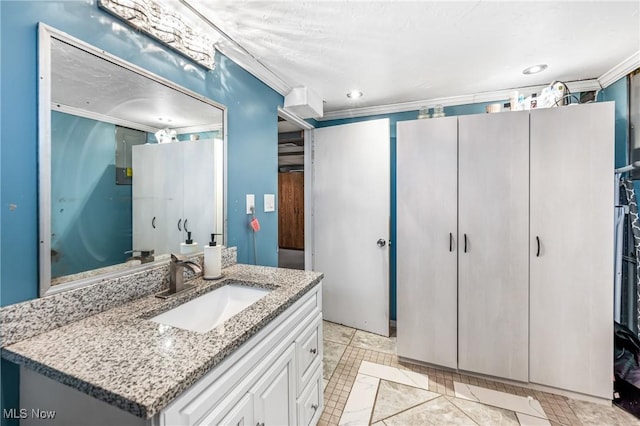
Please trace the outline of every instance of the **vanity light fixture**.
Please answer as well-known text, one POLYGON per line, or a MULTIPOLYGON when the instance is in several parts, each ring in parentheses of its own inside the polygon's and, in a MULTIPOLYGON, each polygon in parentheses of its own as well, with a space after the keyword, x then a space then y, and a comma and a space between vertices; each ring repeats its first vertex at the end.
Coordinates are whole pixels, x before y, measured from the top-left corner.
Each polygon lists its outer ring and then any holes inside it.
POLYGON ((98 4, 100 8, 115 16, 134 28, 150 36, 163 44, 195 61, 209 69, 214 69, 215 61, 215 41, 208 36, 200 33, 193 29, 189 24, 184 22, 179 14, 173 12, 150 0, 99 0, 98 4))
POLYGON ((543 71, 549 66, 546 64, 539 64, 537 65, 531 66, 523 70, 522 73, 526 75, 535 74, 543 71))
POLYGON ((346 96, 351 99, 357 99, 363 96, 363 94, 361 91, 357 90, 352 90, 348 92, 346 96))

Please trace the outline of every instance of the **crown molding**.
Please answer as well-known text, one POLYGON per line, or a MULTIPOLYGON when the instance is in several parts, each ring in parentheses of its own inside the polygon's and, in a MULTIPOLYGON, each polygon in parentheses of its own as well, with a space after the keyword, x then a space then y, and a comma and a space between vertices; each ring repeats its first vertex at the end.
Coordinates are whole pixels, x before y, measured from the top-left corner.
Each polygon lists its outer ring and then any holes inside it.
POLYGON ((254 57, 240 49, 232 42, 225 40, 221 40, 216 45, 217 50, 258 79, 281 95, 286 96, 293 88, 254 57))
POLYGON ((609 86, 623 77, 627 75, 636 69, 640 67, 640 50, 639 50, 602 75, 598 80, 602 87, 605 88, 609 86))
POLYGON ((230 59, 238 65, 280 94, 284 96, 290 92, 292 87, 262 63, 254 56, 219 27, 205 16, 187 0, 178 0, 181 4, 219 35, 220 39, 215 44, 215 49, 230 59))
MULTIPOLYGON (((509 99, 511 93, 515 90, 527 96, 533 93, 538 93, 549 85, 537 85, 487 92, 465 95, 427 99, 423 100, 383 105, 328 112, 325 112, 323 118, 316 118, 316 120, 321 121, 377 115, 411 111, 416 111, 423 107, 432 107, 435 105, 450 106, 499 101, 503 101, 509 99)), ((570 92, 576 92, 596 90, 600 90, 601 87, 597 79, 584 80, 565 82, 570 92)))

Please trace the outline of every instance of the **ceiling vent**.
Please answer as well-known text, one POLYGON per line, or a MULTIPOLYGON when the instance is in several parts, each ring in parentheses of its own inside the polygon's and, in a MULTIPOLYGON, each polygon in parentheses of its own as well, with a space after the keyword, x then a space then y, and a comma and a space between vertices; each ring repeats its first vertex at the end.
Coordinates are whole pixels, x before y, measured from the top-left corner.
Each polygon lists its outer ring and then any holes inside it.
POLYGON ((291 90, 290 93, 285 96, 284 107, 301 118, 319 118, 323 116, 323 100, 314 92, 306 87, 296 87, 291 90))

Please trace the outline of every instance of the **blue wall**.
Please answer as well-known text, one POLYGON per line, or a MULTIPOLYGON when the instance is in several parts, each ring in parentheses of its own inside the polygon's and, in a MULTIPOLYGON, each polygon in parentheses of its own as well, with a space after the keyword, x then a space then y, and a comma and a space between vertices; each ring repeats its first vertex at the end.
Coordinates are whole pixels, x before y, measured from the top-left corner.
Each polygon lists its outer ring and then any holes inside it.
POLYGON ((629 158, 628 154, 629 150, 629 109, 628 86, 628 81, 627 77, 623 77, 611 85, 599 92, 597 101, 615 101, 615 168, 622 167, 629 163, 629 158))
POLYGON ((117 185, 115 166, 115 125, 59 112, 53 110, 51 120, 51 221, 52 277, 63 276, 124 262, 128 256, 125 252, 132 249, 132 185, 117 185))
MULTIPOLYGON (((41 21, 227 106, 228 110, 228 201, 227 208, 228 226, 227 245, 238 247, 238 262, 253 263, 251 234, 244 208, 246 192, 256 194, 258 216, 263 229, 257 234, 258 264, 277 265, 277 214, 262 212, 262 193, 277 193, 277 107, 282 105, 283 97, 222 55, 216 54, 216 70, 208 71, 120 23, 114 18, 98 9, 94 1, 2 1, 0 7, 0 46, 1 102, 0 199, 1 254, 0 265, 0 305, 4 306, 38 297, 38 283, 37 108, 37 23, 41 21)), ((16 366, 2 361, 2 408, 17 406, 16 366)))

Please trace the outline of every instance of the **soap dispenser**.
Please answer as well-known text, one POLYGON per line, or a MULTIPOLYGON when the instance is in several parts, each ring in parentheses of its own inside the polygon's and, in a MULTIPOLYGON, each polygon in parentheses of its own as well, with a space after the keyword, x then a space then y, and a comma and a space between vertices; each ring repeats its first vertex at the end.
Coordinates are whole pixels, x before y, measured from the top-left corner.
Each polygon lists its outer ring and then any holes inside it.
POLYGON ((211 240, 208 245, 204 247, 204 270, 203 279, 210 280, 218 279, 222 277, 221 268, 221 256, 222 246, 218 245, 215 240, 215 236, 220 234, 211 234, 211 240))
POLYGON ((193 241, 191 238, 191 231, 187 232, 187 238, 184 243, 180 243, 180 253, 183 254, 187 255, 197 253, 198 249, 198 243, 193 241))

